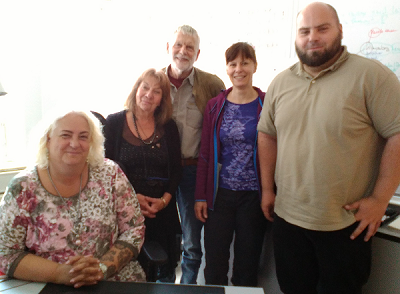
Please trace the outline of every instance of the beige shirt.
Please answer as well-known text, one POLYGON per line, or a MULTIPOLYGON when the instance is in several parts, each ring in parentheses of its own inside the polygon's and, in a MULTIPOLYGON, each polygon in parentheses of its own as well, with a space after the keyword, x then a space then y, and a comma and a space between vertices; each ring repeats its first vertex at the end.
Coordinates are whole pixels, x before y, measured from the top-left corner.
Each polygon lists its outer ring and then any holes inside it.
POLYGON ((337 62, 314 78, 307 74, 299 62, 278 75, 271 84, 266 94, 264 106, 257 130, 277 137, 278 149, 275 178, 278 189, 275 205, 275 212, 288 222, 307 229, 325 231, 339 230, 348 226, 355 222, 354 213, 345 210, 343 206, 370 195, 375 185, 381 156, 385 141, 383 138, 388 138, 400 132, 400 84, 395 74, 379 62, 348 53, 346 48, 337 62))
POLYGON ((193 93, 194 75, 194 70, 193 68, 191 74, 186 78, 178 90, 171 82, 171 95, 173 107, 173 118, 177 125, 181 139, 181 146, 182 158, 196 158, 198 157, 202 126, 203 116, 202 114, 196 105, 193 93))
MULTIPOLYGON (((178 90, 171 82, 171 95, 173 106, 173 118, 177 125, 181 139, 181 146, 182 158, 198 158, 201 137, 203 114, 205 108, 208 101, 219 94, 221 90, 225 89, 224 83, 217 76, 203 71, 194 67, 190 75, 186 78, 178 90)), ((163 69, 168 76, 168 67, 163 69)))

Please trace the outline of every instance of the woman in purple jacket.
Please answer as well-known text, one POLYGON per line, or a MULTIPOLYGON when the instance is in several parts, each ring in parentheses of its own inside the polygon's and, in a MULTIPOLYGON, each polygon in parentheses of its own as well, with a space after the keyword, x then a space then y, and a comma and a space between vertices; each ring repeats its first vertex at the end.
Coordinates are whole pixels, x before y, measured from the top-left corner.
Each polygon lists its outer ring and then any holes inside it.
POLYGON ((206 266, 204 271, 206 284, 223 285, 228 285, 229 253, 231 243, 235 232, 233 275, 231 281, 233 285, 244 286, 257 286, 257 270, 263 242, 266 222, 260 206, 260 197, 259 164, 257 156, 257 126, 264 99, 265 93, 252 85, 252 78, 257 68, 257 63, 254 49, 248 43, 238 42, 225 51, 227 73, 233 86, 208 102, 204 115, 200 154, 197 168, 196 197, 195 211, 197 219, 205 223, 204 232, 204 242, 206 254, 206 266))

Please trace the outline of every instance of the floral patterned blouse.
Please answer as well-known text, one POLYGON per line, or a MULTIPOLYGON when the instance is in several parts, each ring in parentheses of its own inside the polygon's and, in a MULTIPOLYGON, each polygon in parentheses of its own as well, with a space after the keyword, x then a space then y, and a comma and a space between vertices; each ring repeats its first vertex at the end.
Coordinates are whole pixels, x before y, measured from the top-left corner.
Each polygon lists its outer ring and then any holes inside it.
MULTIPOLYGON (((0 270, 12 277, 19 262, 26 254, 31 253, 58 263, 65 263, 70 256, 91 254, 98 259, 105 254, 116 241, 123 242, 129 246, 135 253, 136 258, 143 243, 145 230, 144 219, 134 190, 119 166, 110 160, 106 159, 101 166, 90 168, 88 183, 79 194, 69 198, 63 198, 49 193, 41 184, 36 167, 21 172, 11 180, 0 203, 0 270)), ((137 260, 132 260, 109 280, 126 281, 145 281, 145 275, 137 260)))

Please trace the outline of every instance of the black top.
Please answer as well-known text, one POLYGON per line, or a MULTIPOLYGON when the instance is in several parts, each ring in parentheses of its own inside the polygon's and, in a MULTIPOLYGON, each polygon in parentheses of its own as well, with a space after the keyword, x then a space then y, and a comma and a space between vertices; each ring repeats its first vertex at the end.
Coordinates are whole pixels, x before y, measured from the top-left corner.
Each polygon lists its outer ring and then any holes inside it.
POLYGON ((174 196, 182 176, 180 141, 179 133, 176 124, 172 119, 163 126, 157 128, 156 133, 157 137, 152 144, 148 145, 143 144, 138 138, 134 136, 127 126, 126 117, 126 111, 122 111, 108 116, 104 127, 105 143, 105 156, 113 160, 119 164, 126 174, 136 192, 152 197, 161 197, 164 192, 168 192, 174 196), (168 180, 162 192, 158 191, 151 192, 153 186, 162 184, 167 177, 168 180), (159 178, 162 180, 157 182, 154 178, 159 178))
POLYGON ((117 162, 124 171, 136 192, 150 197, 159 198, 166 192, 171 194, 172 198, 167 207, 158 212, 155 218, 146 218, 145 222, 146 228, 146 240, 154 240, 160 243, 168 255, 168 262, 171 269, 175 268, 178 257, 176 243, 176 235, 181 233, 181 229, 177 210, 175 193, 181 180, 182 174, 180 142, 179 132, 175 123, 172 119, 162 126, 157 126, 156 136, 153 142, 149 145, 145 144, 131 132, 127 124, 126 117, 126 111, 122 111, 117 113, 109 115, 106 120, 103 131, 105 136, 105 153, 106 157, 117 162))

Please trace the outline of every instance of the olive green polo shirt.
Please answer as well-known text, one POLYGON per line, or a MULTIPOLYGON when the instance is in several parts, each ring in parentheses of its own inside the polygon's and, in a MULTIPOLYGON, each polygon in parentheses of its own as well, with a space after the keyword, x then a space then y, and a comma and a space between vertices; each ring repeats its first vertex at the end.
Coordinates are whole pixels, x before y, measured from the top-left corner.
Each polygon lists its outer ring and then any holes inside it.
POLYGON ((266 94, 264 106, 257 130, 277 137, 277 158, 275 178, 278 189, 275 205, 275 212, 288 222, 310 230, 332 231, 344 228, 355 222, 353 212, 346 211, 343 206, 367 196, 372 192, 377 177, 381 155, 385 142, 384 138, 388 138, 400 132, 400 83, 395 74, 379 62, 348 53, 346 48, 336 63, 313 78, 303 70, 302 64, 298 63, 278 75, 272 82, 266 94))

